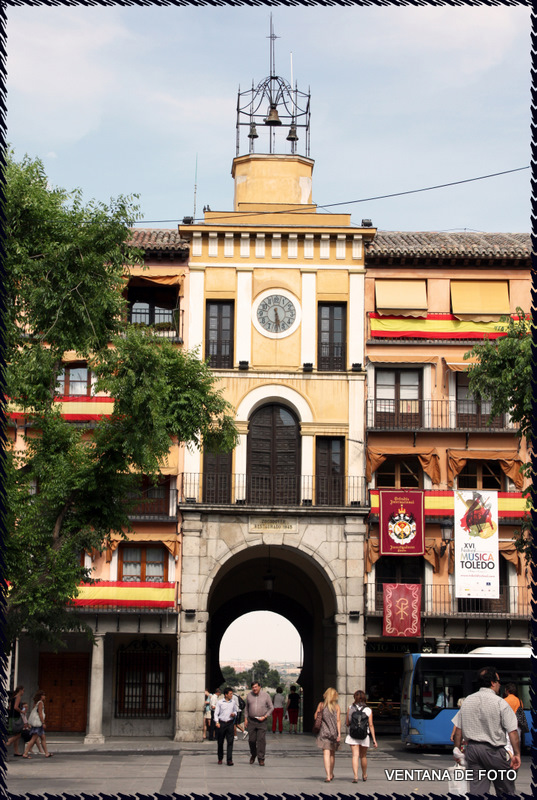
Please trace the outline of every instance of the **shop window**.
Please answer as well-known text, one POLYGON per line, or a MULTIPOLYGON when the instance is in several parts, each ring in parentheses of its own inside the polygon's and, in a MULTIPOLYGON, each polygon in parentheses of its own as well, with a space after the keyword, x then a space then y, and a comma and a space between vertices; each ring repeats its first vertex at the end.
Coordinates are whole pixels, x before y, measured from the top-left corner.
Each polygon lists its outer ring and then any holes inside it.
POLYGON ((58 377, 59 393, 64 396, 89 396, 91 393, 91 373, 85 364, 67 365, 58 377))
POLYGON ((413 456, 408 457, 388 458, 376 469, 376 487, 382 489, 421 489, 423 486, 423 473, 421 465, 418 458, 413 456))
POLYGON ((234 303, 230 301, 223 301, 215 302, 211 301, 207 303, 206 316, 206 340, 205 357, 212 368, 232 368, 234 359, 234 340, 233 336, 234 324, 234 303))
POLYGON ((421 426, 421 370, 402 369, 377 369, 375 373, 375 427, 384 429, 407 428, 413 429, 421 426))
POLYGON ((320 303, 318 309, 318 369, 324 371, 344 371, 346 367, 346 304, 328 304, 320 303))
POLYGON ((161 545, 120 545, 118 564, 118 577, 120 581, 129 582, 165 582, 168 578, 168 551, 161 545))
POLYGON ((505 487, 505 475, 497 461, 488 461, 468 460, 466 464, 458 475, 457 480, 458 489, 473 489, 495 491, 503 491, 505 487))
POLYGON ((171 696, 172 652, 170 647, 162 645, 158 642, 144 639, 119 648, 117 653, 116 704, 115 713, 116 717, 170 718, 171 714, 171 696))

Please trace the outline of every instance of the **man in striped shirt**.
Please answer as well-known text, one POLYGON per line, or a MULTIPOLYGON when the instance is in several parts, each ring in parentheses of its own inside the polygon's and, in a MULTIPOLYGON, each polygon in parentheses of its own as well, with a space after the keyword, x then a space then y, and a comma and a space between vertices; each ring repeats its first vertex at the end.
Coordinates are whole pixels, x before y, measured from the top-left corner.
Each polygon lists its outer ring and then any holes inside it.
POLYGON ((509 704, 499 695, 501 685, 497 670, 492 667, 483 667, 478 672, 478 691, 466 697, 454 718, 454 746, 459 749, 463 739, 467 741, 465 753, 467 765, 470 775, 470 794, 482 795, 490 791, 490 782, 494 784, 496 795, 500 797, 515 794, 515 777, 521 763, 520 748, 516 716, 509 704), (505 749, 508 738, 513 749, 512 757, 505 749))

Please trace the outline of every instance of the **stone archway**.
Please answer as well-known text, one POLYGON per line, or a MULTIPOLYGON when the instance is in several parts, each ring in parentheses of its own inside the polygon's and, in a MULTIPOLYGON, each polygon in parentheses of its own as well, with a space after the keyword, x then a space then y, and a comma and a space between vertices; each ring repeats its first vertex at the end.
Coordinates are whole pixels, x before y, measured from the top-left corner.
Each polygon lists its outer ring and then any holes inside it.
POLYGON ((226 630, 235 619, 250 611, 267 610, 280 614, 291 622, 300 634, 304 650, 303 667, 299 681, 304 693, 304 730, 311 730, 314 709, 327 685, 335 685, 337 677, 337 642, 335 617, 337 605, 333 587, 327 577, 314 561, 299 551, 288 548, 261 545, 238 554, 222 567, 215 578, 209 595, 207 637, 207 682, 211 689, 223 681, 219 663, 219 649, 221 640, 226 630), (263 579, 269 569, 274 578, 274 589, 270 593, 264 588, 263 579))
POLYGON ((176 724, 175 740, 180 741, 198 741, 202 735, 203 691, 221 683, 222 678, 218 660, 220 641, 228 625, 246 611, 266 609, 279 612, 298 628, 304 647, 304 667, 300 682, 305 690, 304 716, 306 729, 310 726, 314 705, 328 686, 333 685, 340 694, 342 708, 365 678, 365 649, 363 620, 364 518, 367 510, 360 508, 350 515, 347 509, 315 510, 304 507, 259 509, 239 505, 190 508, 185 503, 181 508, 182 526, 181 614, 178 642, 176 724), (263 579, 270 566, 276 581, 273 592, 268 596, 263 579))

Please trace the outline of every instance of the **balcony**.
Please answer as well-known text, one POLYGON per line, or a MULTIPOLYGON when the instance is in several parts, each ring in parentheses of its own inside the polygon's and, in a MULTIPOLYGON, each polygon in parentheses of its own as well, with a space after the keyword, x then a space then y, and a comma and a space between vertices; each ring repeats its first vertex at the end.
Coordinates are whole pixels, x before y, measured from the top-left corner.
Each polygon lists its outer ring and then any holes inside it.
POLYGON ((130 506, 129 511, 129 517, 134 520, 145 521, 169 521, 175 518, 175 502, 170 509, 170 485, 168 480, 163 481, 154 486, 150 484, 147 480, 144 479, 140 492, 135 495, 131 495, 130 500, 135 504, 130 506))
POLYGON ((129 323, 141 328, 147 327, 152 329, 157 336, 177 342, 182 344, 183 313, 179 307, 172 309, 157 308, 144 303, 136 303, 131 310, 129 323))
POLYGON ((452 431, 456 430, 471 431, 512 431, 516 428, 508 419, 507 415, 492 416, 486 412, 486 404, 480 405, 468 400, 377 400, 367 400, 366 417, 367 430, 380 431, 413 431, 417 430, 430 431, 452 431))
MULTIPOLYGON (((530 619, 531 613, 531 594, 528 586, 521 587, 501 585, 499 598, 495 599, 473 598, 458 598, 454 597, 455 587, 449 584, 422 585, 422 603, 421 616, 428 618, 460 618, 465 619, 469 617, 524 619, 530 619)), ((369 616, 383 616, 383 583, 365 584, 365 613, 369 616)))
POLYGON ((176 607, 176 601, 175 582, 149 582, 109 581, 99 580, 92 584, 80 584, 77 597, 71 602, 79 611, 94 612, 105 612, 116 611, 138 613, 142 611, 146 613, 158 613, 164 610, 174 611, 176 607))
POLYGON ((239 505, 259 507, 288 506, 307 506, 339 508, 354 507, 364 507, 368 505, 368 496, 364 477, 348 476, 316 477, 312 476, 280 475, 213 474, 185 473, 182 477, 179 502, 186 503, 216 505, 239 505))

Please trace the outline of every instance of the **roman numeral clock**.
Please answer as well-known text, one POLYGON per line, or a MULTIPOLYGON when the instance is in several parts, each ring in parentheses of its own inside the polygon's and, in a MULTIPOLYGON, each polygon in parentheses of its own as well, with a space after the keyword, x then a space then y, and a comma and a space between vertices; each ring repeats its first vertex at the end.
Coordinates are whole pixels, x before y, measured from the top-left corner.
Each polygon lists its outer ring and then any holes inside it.
POLYGON ((301 311, 298 299, 288 291, 279 291, 272 289, 265 291, 258 296, 254 302, 252 312, 252 320, 255 327, 261 334, 269 338, 283 338, 293 333, 299 326, 301 319, 301 311))

